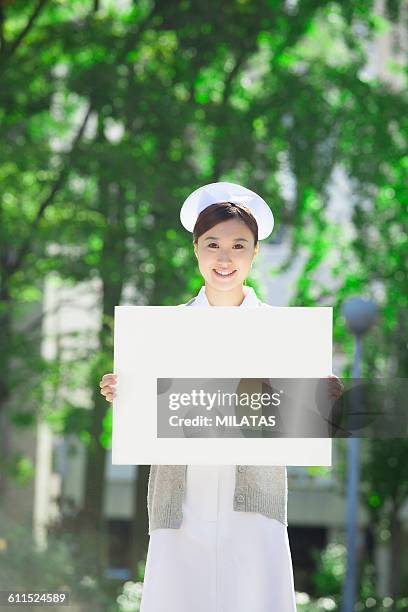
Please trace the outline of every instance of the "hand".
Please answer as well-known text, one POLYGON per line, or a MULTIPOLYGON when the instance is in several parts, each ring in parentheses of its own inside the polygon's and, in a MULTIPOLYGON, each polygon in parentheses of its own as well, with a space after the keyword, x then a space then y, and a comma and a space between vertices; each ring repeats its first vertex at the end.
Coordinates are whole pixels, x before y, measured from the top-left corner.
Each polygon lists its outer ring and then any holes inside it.
POLYGON ((105 396, 107 401, 112 402, 114 397, 116 397, 116 392, 115 388, 117 380, 117 374, 109 373, 104 375, 98 385, 101 387, 100 393, 105 396))
POLYGON ((342 394, 344 390, 344 385, 341 379, 336 376, 333 373, 327 377, 329 380, 329 396, 331 400, 336 401, 342 394))

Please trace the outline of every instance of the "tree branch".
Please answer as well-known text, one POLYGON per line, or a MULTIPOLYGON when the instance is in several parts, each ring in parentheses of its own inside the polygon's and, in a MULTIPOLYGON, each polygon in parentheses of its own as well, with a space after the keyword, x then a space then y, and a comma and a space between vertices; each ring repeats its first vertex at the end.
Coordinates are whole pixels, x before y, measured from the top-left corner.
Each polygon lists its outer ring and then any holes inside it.
POLYGON ((54 182, 49 193, 39 207, 36 215, 31 226, 31 230, 30 234, 23 243, 16 256, 15 260, 8 270, 8 274, 9 278, 19 268, 31 245, 33 235, 48 206, 52 203, 56 195, 62 186, 69 171, 70 162, 81 140, 91 113, 92 111, 92 104, 90 104, 78 131, 72 143, 70 151, 67 153, 65 162, 62 167, 57 178, 54 182))
POLYGON ((5 15, 3 3, 0 1, 0 56, 4 49, 5 42, 4 39, 4 27, 5 15))
POLYGON ((138 23, 135 31, 131 31, 124 41, 124 44, 118 55, 116 59, 116 66, 124 62, 128 53, 132 50, 137 39, 141 36, 152 20, 156 13, 157 9, 156 3, 155 5, 154 3, 151 9, 142 22, 138 23))
MULTIPOLYGON (((69 171, 70 162, 82 137, 92 110, 92 100, 81 125, 73 141, 70 151, 66 156, 66 160, 51 188, 49 193, 39 207, 30 229, 30 234, 23 243, 16 255, 14 261, 8 267, 6 273, 7 279, 21 266, 22 262, 30 248, 33 238, 34 233, 47 208, 51 205, 56 195, 61 188, 69 171)), ((131 50, 137 38, 141 35, 152 19, 156 10, 155 4, 150 12, 142 22, 138 24, 137 30, 129 35, 124 45, 118 54, 116 62, 118 64, 124 61, 128 52, 131 50)), ((40 0, 38 5, 27 25, 14 44, 13 53, 31 26, 38 14, 48 0, 40 0)))
POLYGON ((48 0, 39 0, 37 5, 28 21, 26 25, 20 33, 13 42, 9 45, 3 45, 1 52, 3 59, 5 58, 9 59, 15 52, 20 45, 31 29, 35 21, 43 9, 48 0))
MULTIPOLYGON (((220 112, 224 112, 230 98, 233 82, 240 69, 253 50, 253 45, 247 45, 245 48, 244 46, 236 59, 234 66, 227 76, 224 83, 224 89, 221 103, 219 109, 220 112)), ((215 161, 212 176, 212 181, 217 182, 221 174, 221 160, 218 151, 220 144, 220 139, 216 136, 213 148, 215 155, 215 161)))

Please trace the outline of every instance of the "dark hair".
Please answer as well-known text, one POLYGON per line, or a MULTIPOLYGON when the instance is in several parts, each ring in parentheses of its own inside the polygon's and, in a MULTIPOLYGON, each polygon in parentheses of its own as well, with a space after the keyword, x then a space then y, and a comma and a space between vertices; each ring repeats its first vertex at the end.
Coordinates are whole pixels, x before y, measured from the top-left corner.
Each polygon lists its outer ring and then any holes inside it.
POLYGON ((255 247, 258 242, 258 227, 257 222, 250 209, 243 205, 229 202, 219 202, 211 205, 204 209, 199 215, 196 221, 193 231, 193 236, 194 242, 197 242, 198 238, 213 227, 219 223, 230 219, 236 218, 244 222, 253 234, 255 247))

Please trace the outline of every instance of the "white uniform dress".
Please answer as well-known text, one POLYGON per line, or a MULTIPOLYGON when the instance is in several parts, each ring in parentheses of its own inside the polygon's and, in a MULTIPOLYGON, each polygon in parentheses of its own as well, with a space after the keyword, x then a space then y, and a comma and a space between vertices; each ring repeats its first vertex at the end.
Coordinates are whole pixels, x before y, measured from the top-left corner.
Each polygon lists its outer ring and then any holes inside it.
MULTIPOLYGON (((286 526, 279 521, 255 512, 240 512, 232 510, 235 485, 235 466, 212 465, 208 466, 187 466, 186 492, 182 507, 183 515, 180 529, 156 529, 151 532, 146 564, 142 600, 140 612, 296 612, 292 562, 286 526)), ((246 296, 241 306, 248 307, 258 306, 259 302, 253 290, 247 287, 246 296)), ((209 306, 203 286, 193 305, 209 306)))

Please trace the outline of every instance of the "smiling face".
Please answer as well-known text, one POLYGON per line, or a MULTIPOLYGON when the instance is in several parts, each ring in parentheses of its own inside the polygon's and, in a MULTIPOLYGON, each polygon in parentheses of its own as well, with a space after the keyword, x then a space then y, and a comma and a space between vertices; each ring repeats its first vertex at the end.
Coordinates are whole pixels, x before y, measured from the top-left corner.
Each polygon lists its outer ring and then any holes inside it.
POLYGON ((231 291, 242 286, 249 273, 253 259, 258 251, 259 245, 255 246, 254 236, 246 223, 239 219, 235 218, 218 223, 201 235, 194 244, 194 249, 198 262, 200 271, 205 280, 206 284, 218 291, 231 291))

